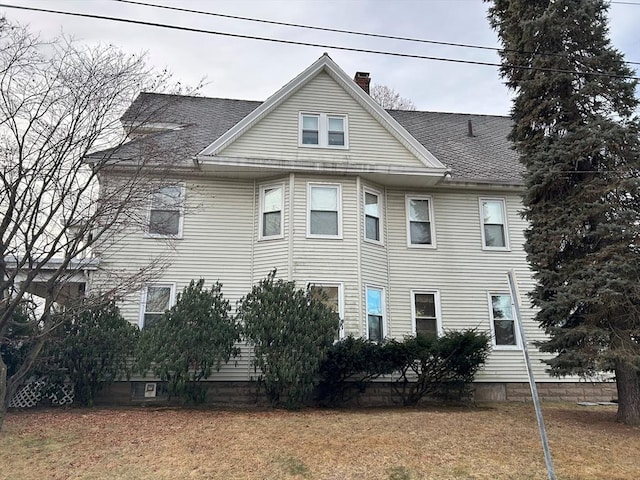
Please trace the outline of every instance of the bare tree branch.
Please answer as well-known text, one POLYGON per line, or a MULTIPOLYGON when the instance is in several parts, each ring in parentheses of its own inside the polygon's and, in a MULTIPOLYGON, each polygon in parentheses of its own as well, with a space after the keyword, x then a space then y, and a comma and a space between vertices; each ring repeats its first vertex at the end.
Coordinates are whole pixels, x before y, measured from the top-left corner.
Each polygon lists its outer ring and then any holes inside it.
MULTIPOLYGON (((142 216, 155 183, 168 177, 170 168, 187 159, 185 142, 161 142, 159 135, 128 135, 145 130, 145 125, 153 122, 176 98, 167 94, 154 104, 127 110, 126 131, 120 118, 141 91, 183 93, 180 84, 173 84, 167 71, 157 72, 146 66, 144 55, 125 54, 110 45, 93 47, 82 46, 64 37, 44 43, 21 27, 0 22, 0 332, 5 332, 16 309, 34 293, 44 299, 34 320, 38 327, 33 348, 17 372, 4 383, 0 372, 0 426, 2 421, 2 411, 17 386, 28 373, 48 335, 57 325, 51 312, 55 305, 65 301, 63 293, 70 280, 90 269, 99 269, 99 260, 91 257, 97 253, 103 260, 117 247, 118 239, 129 232, 146 228, 142 216)), ((100 272, 103 278, 95 292, 101 298, 121 296, 136 290, 167 267, 168 257, 150 258, 147 267, 132 272, 124 271, 100 272)))
POLYGON ((413 111, 417 109, 411 99, 403 97, 393 89, 385 85, 374 85, 371 89, 370 96, 385 109, 400 110, 406 110, 413 111))

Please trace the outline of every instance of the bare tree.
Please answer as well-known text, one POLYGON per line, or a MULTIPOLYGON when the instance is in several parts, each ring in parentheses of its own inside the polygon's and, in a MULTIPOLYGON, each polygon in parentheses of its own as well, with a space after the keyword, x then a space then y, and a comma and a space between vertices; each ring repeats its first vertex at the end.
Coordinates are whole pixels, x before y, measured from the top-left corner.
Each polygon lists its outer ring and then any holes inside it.
POLYGON ((416 110, 415 104, 410 99, 403 97, 393 89, 385 85, 376 85, 371 88, 370 95, 375 101, 385 109, 404 110, 412 111, 416 110))
MULTIPOLYGON (((7 378, 7 368, 0 356, 0 428, 9 401, 29 373, 47 338, 58 323, 54 308, 72 296, 70 280, 88 269, 99 269, 98 261, 91 254, 97 251, 104 258, 128 229, 140 227, 145 220, 139 213, 148 200, 154 178, 164 177, 171 164, 183 157, 184 145, 158 142, 155 135, 138 136, 166 105, 148 105, 127 110, 128 133, 139 137, 133 140, 123 132, 120 116, 141 91, 167 89, 172 80, 166 71, 156 72, 146 66, 144 56, 126 54, 111 46, 85 47, 63 37, 44 43, 22 27, 3 23, 0 27, 0 346, 4 342, 17 309, 33 293, 42 299, 32 320, 36 327, 26 357, 12 375, 7 378)), ((111 272, 118 277, 103 281, 99 297, 111 297, 132 291, 163 266, 163 259, 153 259, 148 267, 134 273, 111 272)))

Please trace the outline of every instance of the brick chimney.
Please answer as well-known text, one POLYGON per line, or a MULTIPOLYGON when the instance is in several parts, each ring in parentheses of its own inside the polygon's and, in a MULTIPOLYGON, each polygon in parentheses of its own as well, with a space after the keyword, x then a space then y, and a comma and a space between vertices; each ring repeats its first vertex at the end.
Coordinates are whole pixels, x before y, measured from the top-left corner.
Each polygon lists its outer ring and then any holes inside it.
POLYGON ((368 94, 370 94, 370 82, 371 80, 369 72, 356 72, 354 79, 355 82, 368 94))

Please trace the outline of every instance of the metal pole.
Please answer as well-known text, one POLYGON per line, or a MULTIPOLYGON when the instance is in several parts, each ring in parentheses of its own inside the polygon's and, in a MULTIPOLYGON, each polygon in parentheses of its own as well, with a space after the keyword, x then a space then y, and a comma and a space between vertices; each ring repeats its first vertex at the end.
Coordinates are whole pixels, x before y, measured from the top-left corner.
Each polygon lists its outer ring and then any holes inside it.
POLYGON ((539 430, 541 438, 549 480, 556 480, 555 472, 552 461, 542 411, 540 405, 537 389, 531 365, 525 333, 521 319, 519 293, 517 289, 517 284, 515 271, 511 268, 507 273, 511 294, 512 302, 515 312, 515 323, 517 324, 523 348, 523 352, 527 370, 533 401, 535 408, 539 430))

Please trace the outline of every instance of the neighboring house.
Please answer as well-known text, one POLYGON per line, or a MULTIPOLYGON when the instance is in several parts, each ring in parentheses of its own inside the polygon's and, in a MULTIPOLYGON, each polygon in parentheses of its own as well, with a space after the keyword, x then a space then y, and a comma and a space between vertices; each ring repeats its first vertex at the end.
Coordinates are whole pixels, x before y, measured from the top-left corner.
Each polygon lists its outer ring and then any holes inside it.
MULTIPOLYGON (((340 335, 364 336, 374 340, 452 329, 475 328, 492 333, 493 351, 476 381, 493 386, 488 392, 497 398, 518 396, 508 385, 522 386, 527 380, 521 341, 515 327, 506 271, 516 270, 523 299, 523 318, 529 343, 542 338, 526 295, 534 286, 523 249, 525 221, 520 217, 523 169, 506 138, 511 120, 506 117, 409 111, 385 111, 368 96, 368 74, 358 73, 354 82, 325 54, 264 102, 192 97, 173 97, 161 120, 148 127, 129 132, 133 138, 151 134, 158 147, 182 141, 192 149, 170 178, 158 179, 157 191, 150 200, 146 231, 131 231, 120 242, 118 256, 101 259, 101 269, 135 269, 153 255, 169 255, 171 260, 162 277, 122 303, 123 314, 142 329, 154 322, 192 279, 204 278, 208 285, 219 280, 232 304, 275 267, 279 277, 324 290, 344 321, 340 335)), ((244 381, 254 375, 249 348, 244 348, 241 357, 213 375, 211 380, 244 381)), ((530 347, 538 382, 558 382, 545 374, 540 352, 530 347)), ((162 96, 142 93, 131 109, 162 100, 162 96)))

